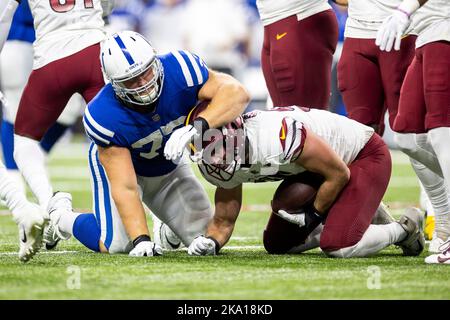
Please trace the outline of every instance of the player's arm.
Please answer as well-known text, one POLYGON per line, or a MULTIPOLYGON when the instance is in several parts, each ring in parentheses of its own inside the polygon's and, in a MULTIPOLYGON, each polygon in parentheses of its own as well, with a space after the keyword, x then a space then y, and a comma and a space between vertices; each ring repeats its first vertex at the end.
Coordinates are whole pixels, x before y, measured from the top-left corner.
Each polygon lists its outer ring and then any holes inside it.
POLYGON ((326 213, 335 201, 341 191, 349 181, 350 177, 350 171, 348 167, 325 141, 310 130, 306 129, 306 136, 302 152, 299 157, 295 162, 296 163, 309 171, 317 173, 324 177, 324 181, 319 188, 313 206, 316 214, 322 215, 326 213))
POLYGON ((228 242, 234 229, 235 223, 240 211, 242 202, 242 183, 238 186, 231 189, 226 189, 217 187, 215 194, 215 213, 213 218, 208 225, 206 233, 206 236, 199 236, 192 242, 188 249, 188 253, 192 255, 212 255, 217 254, 220 249, 228 242))
POLYGON ((236 119, 245 109, 250 99, 249 94, 243 85, 236 79, 229 75, 211 70, 209 70, 209 77, 198 93, 198 100, 211 100, 209 107, 199 114, 199 116, 206 120, 210 128, 218 128, 236 119))
POLYGON ((114 201, 129 238, 133 240, 134 249, 129 254, 138 256, 162 254, 161 248, 155 247, 155 243, 151 242, 144 209, 139 194, 137 181, 130 153, 128 149, 116 146, 104 147, 98 146, 99 155, 99 159, 106 171, 110 184, 112 197, 114 201))
POLYGON ((8 36, 12 20, 15 12, 21 0, 2 0, 0 3, 0 53, 8 36))

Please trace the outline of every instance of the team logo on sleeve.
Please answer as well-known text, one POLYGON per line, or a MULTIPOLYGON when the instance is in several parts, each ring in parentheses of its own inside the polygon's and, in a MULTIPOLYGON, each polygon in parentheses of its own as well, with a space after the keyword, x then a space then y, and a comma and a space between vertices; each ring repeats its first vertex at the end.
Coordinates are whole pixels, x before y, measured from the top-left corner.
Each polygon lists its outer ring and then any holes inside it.
POLYGON ((282 148, 284 156, 284 160, 295 161, 301 153, 306 135, 306 132, 301 122, 297 121, 290 117, 284 117, 281 122, 281 127, 279 133, 279 138, 282 148))

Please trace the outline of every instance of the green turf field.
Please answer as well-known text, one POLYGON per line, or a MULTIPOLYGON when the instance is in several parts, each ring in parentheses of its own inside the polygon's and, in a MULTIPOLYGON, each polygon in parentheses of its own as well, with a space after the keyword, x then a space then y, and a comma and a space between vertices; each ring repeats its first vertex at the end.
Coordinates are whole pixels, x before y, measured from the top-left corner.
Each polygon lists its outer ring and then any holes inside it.
MULTIPOLYGON (((167 252, 162 257, 142 258, 132 258, 125 255, 110 256, 91 252, 73 239, 59 245, 56 251, 49 252, 41 251, 30 263, 24 264, 17 259, 17 229, 10 215, 0 215, 0 299, 450 299, 450 270, 448 266, 424 265, 426 253, 414 258, 400 256, 400 250, 394 247, 386 249, 375 257, 343 260, 326 258, 319 250, 299 255, 267 255, 262 246, 262 233, 269 214, 268 205, 277 183, 247 185, 244 190, 244 210, 240 216, 232 239, 219 257, 191 257, 183 250, 167 252)), ((49 161, 51 178, 56 189, 72 192, 75 208, 89 210, 91 203, 90 185, 86 157, 87 146, 82 144, 72 144, 57 148, 49 161)), ((419 191, 417 183, 406 157, 394 151, 393 177, 385 200, 397 217, 407 205, 417 205, 419 191)), ((213 190, 210 185, 206 187, 210 195, 213 190)))

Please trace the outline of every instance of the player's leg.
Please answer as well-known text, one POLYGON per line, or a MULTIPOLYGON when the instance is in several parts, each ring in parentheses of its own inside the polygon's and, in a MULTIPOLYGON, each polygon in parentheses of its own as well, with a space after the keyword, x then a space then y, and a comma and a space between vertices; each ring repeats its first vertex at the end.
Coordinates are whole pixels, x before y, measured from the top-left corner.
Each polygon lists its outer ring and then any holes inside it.
MULTIPOLYGON (((400 51, 395 51, 389 52, 379 51, 379 59, 378 59, 382 82, 385 102, 389 115, 389 122, 392 129, 396 115, 397 115, 401 88, 408 68, 414 57, 416 36, 410 35, 403 39, 402 39, 400 51)), ((376 50, 380 49, 375 45, 376 50)))
POLYGON ((49 212, 51 223, 58 238, 67 239, 72 235, 84 245, 88 248, 96 252, 123 253, 128 253, 132 248, 132 241, 129 239, 117 209, 112 198, 108 179, 105 171, 98 159, 98 152, 96 146, 92 143, 89 149, 89 165, 91 176, 91 183, 93 195, 93 213, 79 213, 72 210, 71 198, 70 194, 61 192, 56 193, 51 199, 49 203, 49 212))
POLYGON ((46 208, 48 201, 52 195, 52 188, 45 170, 45 158, 43 152, 40 148, 38 141, 42 139, 45 133, 60 115, 72 95, 78 91, 82 92, 85 99, 92 98, 95 90, 103 85, 103 78, 100 69, 92 69, 92 65, 99 64, 98 60, 99 46, 94 45, 70 56, 52 62, 37 70, 33 70, 31 74, 21 99, 15 125, 15 146, 14 157, 20 170, 42 207, 46 208))
POLYGON ((338 64, 338 85, 342 95, 349 118, 372 127, 379 132, 379 125, 382 120, 384 104, 384 95, 381 78, 380 70, 376 60, 380 50, 375 45, 373 40, 349 38, 346 38, 344 42, 343 51, 341 58, 338 64))
MULTIPOLYGON (((333 54, 336 48, 338 33, 336 17, 330 9, 299 21, 296 15, 278 21, 265 27, 265 43, 269 42, 270 46, 265 45, 263 51, 269 49, 269 55, 270 71, 264 71, 269 91, 275 106, 299 105, 324 109, 328 107, 331 84, 331 76, 330 72, 333 54), (268 80, 267 74, 273 76, 268 80)), ((266 66, 263 70, 268 69, 266 66)))
POLYGON ((279 95, 271 65, 271 42, 274 41, 270 36, 270 33, 267 26, 264 29, 264 38, 263 45, 261 51, 261 66, 265 80, 267 88, 269 92, 269 96, 267 102, 267 108, 269 109, 273 107, 281 104, 281 99, 280 95, 279 95))
POLYGON ((419 228, 417 217, 412 213, 407 213, 399 223, 395 222, 383 225, 371 225, 372 220, 387 188, 391 172, 391 160, 389 150, 379 136, 375 134, 360 153, 357 158, 349 167, 351 174, 350 180, 330 210, 326 219, 325 226, 320 239, 320 248, 328 255, 334 257, 358 257, 371 255, 394 243, 401 245, 402 241, 413 239, 414 232, 419 228))
MULTIPOLYGON (((426 44, 423 48, 423 79, 425 95, 425 101, 427 112, 425 120, 425 125, 428 132, 429 140, 438 159, 442 172, 443 177, 448 190, 450 183, 450 154, 449 150, 450 130, 450 91, 449 87, 450 75, 450 43, 443 41, 426 44)), ((445 240, 450 237, 450 206, 445 215, 440 216, 436 215, 436 233, 438 238, 445 240)))
POLYGON ((25 192, 25 186, 23 182, 22 177, 13 158, 13 153, 14 145, 13 141, 14 131, 14 122, 16 117, 17 111, 22 93, 32 69, 33 59, 33 50, 32 43, 21 41, 6 41, 0 57, 0 69, 1 89, 5 96, 5 103, 3 103, 3 115, 1 127, 1 137, 3 156, 5 165, 10 175, 11 179, 14 179, 21 188, 25 192))
POLYGON ((194 238, 205 233, 207 224, 211 220, 213 213, 207 194, 203 187, 195 176, 189 164, 183 163, 178 166, 174 171, 162 178, 159 184, 155 184, 152 178, 139 177, 138 181, 144 192, 143 197, 143 201, 160 220, 170 228, 187 248, 194 238))

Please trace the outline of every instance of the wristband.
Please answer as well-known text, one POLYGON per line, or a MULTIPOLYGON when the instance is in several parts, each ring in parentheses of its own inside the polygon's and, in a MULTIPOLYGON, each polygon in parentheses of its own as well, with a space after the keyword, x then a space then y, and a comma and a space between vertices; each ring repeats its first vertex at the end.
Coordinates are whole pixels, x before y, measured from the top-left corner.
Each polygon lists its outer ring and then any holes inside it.
POLYGON ((420 6, 420 4, 418 0, 404 0, 397 8, 397 9, 407 15, 408 19, 411 15, 411 14, 415 12, 420 6))
POLYGON ((147 241, 151 241, 151 239, 149 235, 143 234, 144 235, 140 235, 133 240, 133 247, 136 247, 140 242, 147 241))
POLYGON ((197 131, 200 133, 203 134, 208 130, 210 129, 210 128, 209 124, 205 118, 201 117, 197 117, 194 121, 194 127, 197 129, 201 129, 197 131))
POLYGON ((212 240, 215 244, 215 254, 217 255, 220 249, 220 245, 218 241, 214 238, 210 236, 208 236, 205 238, 212 240))

